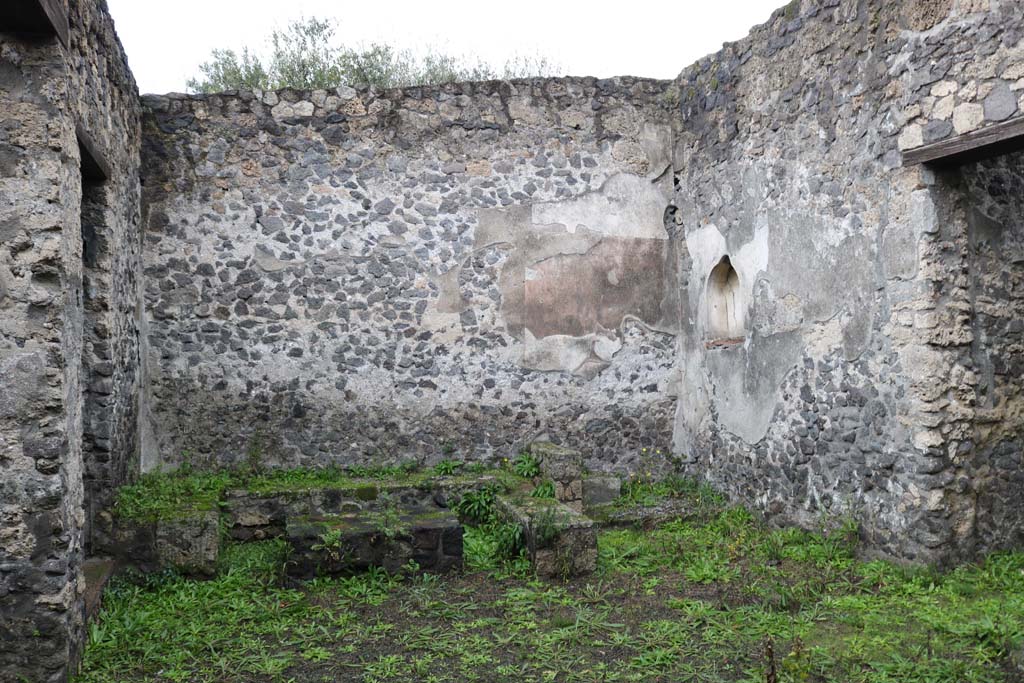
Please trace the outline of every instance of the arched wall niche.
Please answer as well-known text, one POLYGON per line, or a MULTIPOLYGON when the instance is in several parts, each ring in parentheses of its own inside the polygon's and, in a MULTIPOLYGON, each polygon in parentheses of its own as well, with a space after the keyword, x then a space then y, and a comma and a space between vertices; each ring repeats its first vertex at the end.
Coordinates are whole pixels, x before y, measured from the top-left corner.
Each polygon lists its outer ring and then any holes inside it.
POLYGON ((739 275, 733 266, 728 255, 725 255, 712 270, 709 276, 707 288, 708 313, 707 328, 707 337, 712 340, 726 340, 739 339, 745 336, 745 308, 742 295, 739 275))

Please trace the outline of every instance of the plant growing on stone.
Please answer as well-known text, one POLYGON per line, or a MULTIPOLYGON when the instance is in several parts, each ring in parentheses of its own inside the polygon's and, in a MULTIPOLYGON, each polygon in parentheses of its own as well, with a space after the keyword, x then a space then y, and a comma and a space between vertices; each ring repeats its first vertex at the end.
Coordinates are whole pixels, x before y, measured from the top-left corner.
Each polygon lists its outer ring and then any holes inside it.
POLYGON ((319 535, 319 542, 311 546, 313 551, 324 552, 333 562, 340 562, 346 553, 343 530, 339 529, 331 529, 319 535))
POLYGON ((476 490, 465 492, 454 508, 455 512, 461 517, 477 524, 484 524, 493 521, 495 514, 494 510, 495 490, 489 485, 476 490))
POLYGON ((540 475, 540 465, 539 461, 536 457, 529 453, 524 452, 519 455, 512 464, 513 470, 517 475, 526 478, 533 478, 540 475))
POLYGON ((416 472, 420 469, 420 464, 416 460, 410 459, 405 459, 394 465, 378 466, 353 465, 348 467, 347 471, 350 476, 358 478, 393 479, 406 477, 416 472))
POLYGON ((488 470, 488 466, 485 462, 474 462, 466 465, 466 471, 471 474, 480 474, 488 470))
POLYGON ((387 540, 392 541, 399 537, 409 533, 409 526, 402 518, 398 503, 389 496, 382 496, 383 508, 374 515, 375 521, 378 524, 380 532, 387 540))
POLYGON ((545 548, 550 547, 560 534, 563 522, 556 508, 552 505, 546 507, 535 516, 532 524, 533 528, 534 538, 538 548, 545 548))
POLYGON ((531 491, 530 496, 534 498, 540 498, 544 499, 555 498, 555 484, 550 480, 545 480, 539 484, 531 491))

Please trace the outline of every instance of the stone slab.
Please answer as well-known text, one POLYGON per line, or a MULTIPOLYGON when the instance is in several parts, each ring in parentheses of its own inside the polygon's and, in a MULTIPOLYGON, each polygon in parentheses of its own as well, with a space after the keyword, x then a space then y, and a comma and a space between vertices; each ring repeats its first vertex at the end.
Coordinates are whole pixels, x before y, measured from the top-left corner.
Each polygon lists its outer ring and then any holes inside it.
POLYGON ((582 479, 582 495, 584 512, 594 507, 608 504, 614 502, 621 494, 621 481, 619 477, 609 476, 593 476, 582 479))
POLYGON ((497 482, 493 475, 481 475, 468 478, 464 476, 438 477, 415 483, 368 480, 351 485, 290 491, 252 492, 238 489, 226 492, 223 506, 228 532, 233 540, 246 541, 285 536, 288 519, 302 517, 321 517, 365 511, 377 511, 391 503, 402 509, 452 508, 464 492, 493 485, 497 482))
POLYGON ((378 566, 392 574, 407 571, 410 562, 415 562, 419 571, 442 572, 460 568, 463 561, 463 529, 455 514, 445 509, 403 511, 394 518, 386 519, 378 513, 364 511, 325 516, 292 519, 288 521, 286 536, 293 550, 286 572, 293 578, 308 579, 318 576, 356 573, 378 566))
POLYGON ((594 522, 565 504, 549 499, 498 497, 497 502, 499 516, 521 527, 528 554, 537 574, 542 577, 563 579, 593 572, 597 566, 597 530, 594 522))
POLYGON ((216 510, 210 510, 175 519, 138 521, 121 519, 116 521, 113 535, 115 552, 118 560, 144 571, 156 571, 170 566, 188 574, 211 576, 215 573, 220 546, 220 516, 216 510))

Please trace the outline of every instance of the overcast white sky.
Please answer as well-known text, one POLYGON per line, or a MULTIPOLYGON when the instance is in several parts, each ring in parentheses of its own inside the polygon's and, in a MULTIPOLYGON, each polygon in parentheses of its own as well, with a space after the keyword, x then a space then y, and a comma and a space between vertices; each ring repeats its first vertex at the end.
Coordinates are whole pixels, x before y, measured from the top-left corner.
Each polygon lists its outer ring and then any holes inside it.
POLYGON ((375 41, 416 50, 432 44, 454 54, 478 56, 499 66, 514 54, 542 54, 559 64, 567 75, 606 77, 625 74, 669 79, 697 59, 719 49, 722 43, 744 37, 753 25, 765 22, 783 0, 676 0, 672 2, 619 2, 547 0, 514 0, 502 3, 462 0, 429 1, 385 0, 172 0, 164 3, 151 0, 107 0, 142 93, 184 91, 186 81, 214 48, 263 47, 270 32, 294 19, 312 16, 337 19, 340 36, 346 44, 356 45, 375 41))

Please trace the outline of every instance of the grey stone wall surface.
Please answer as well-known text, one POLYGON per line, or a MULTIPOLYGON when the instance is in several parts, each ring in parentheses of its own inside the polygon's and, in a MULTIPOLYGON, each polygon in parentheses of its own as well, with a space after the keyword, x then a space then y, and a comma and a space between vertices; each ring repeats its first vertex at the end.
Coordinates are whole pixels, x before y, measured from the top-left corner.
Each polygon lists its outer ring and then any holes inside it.
POLYGON ((113 417, 109 421, 97 412, 89 419, 94 435, 105 421, 106 461, 118 463, 119 473, 127 472, 137 457, 133 441, 137 346, 131 314, 137 301, 139 104, 137 90, 103 3, 71 1, 66 7, 72 29, 67 47, 55 39, 0 33, 0 409, 0 680, 65 681, 82 641, 82 563, 86 519, 83 474, 99 461, 91 455, 83 462, 83 393, 94 375, 82 369, 105 352, 84 340, 82 216, 87 215, 110 250, 122 250, 106 266, 108 284, 86 283, 103 290, 110 308, 96 319, 107 327, 106 369, 95 370, 107 380, 102 393, 113 417), (84 209, 77 125, 90 136, 112 167, 113 176, 92 191, 84 209))
MULTIPOLYGON (((970 359, 973 334, 966 226, 956 184, 924 167, 902 167, 901 151, 999 122, 1017 112, 1024 58, 1024 8, 1018 2, 931 0, 906 2, 809 0, 792 2, 745 38, 683 71, 678 80, 681 116, 676 122, 674 218, 679 225, 682 300, 680 355, 682 383, 674 449, 690 459, 686 469, 707 478, 777 521, 813 526, 849 515, 859 518, 871 548, 904 559, 949 561, 993 545, 989 522, 1019 524, 1019 512, 998 511, 1006 494, 987 490, 992 479, 972 479, 979 456, 1011 469, 1013 457, 992 444, 991 455, 978 456, 974 440, 975 369, 970 359), (727 254, 739 278, 736 300, 747 312, 743 341, 724 343, 709 337, 709 273, 727 254), (985 498, 999 522, 980 519, 985 498)), ((984 352, 1009 355, 1012 346, 993 340, 984 352)))
POLYGON ((230 463, 252 458, 274 465, 316 465, 417 459, 506 457, 539 436, 585 447, 594 468, 627 467, 644 449, 669 451, 676 398, 673 385, 678 302, 673 251, 663 220, 671 191, 668 82, 627 78, 491 82, 389 91, 351 90, 146 97, 144 148, 145 271, 148 342, 144 454, 156 463, 230 463))
POLYGON ((64 681, 82 641, 81 565, 96 515, 137 471, 176 466, 383 464, 401 459, 496 458, 546 439, 581 451, 590 471, 657 474, 680 470, 704 478, 778 523, 816 526, 855 516, 871 552, 907 560, 951 562, 1024 542, 1021 333, 1024 328, 1024 153, 947 169, 904 165, 902 152, 1020 117, 1024 94, 1024 4, 1009 0, 794 0, 745 38, 687 68, 674 80, 572 78, 473 83, 398 90, 285 91, 139 97, 104 3, 69 0, 70 42, 0 33, 0 680, 64 681), (105 182, 83 181, 78 131, 88 136, 112 170, 105 182))
POLYGON ((1019 534, 1019 511, 1008 494, 1019 455, 1011 407, 987 416, 978 405, 1011 395, 1013 289, 981 281, 970 183, 956 174, 903 166, 902 152, 1018 116, 1023 86, 1022 6, 1002 0, 795 0, 748 36, 684 70, 674 82, 567 78, 393 91, 226 93, 148 98, 145 153, 147 312, 144 466, 258 459, 270 465, 507 455, 535 439, 551 438, 585 451, 588 468, 621 472, 658 472, 679 466, 761 509, 772 521, 810 526, 858 517, 869 547, 889 557, 951 561, 1006 544, 993 529, 1019 534), (1005 315, 994 322, 975 292, 995 291, 1005 315))
POLYGON ((969 357, 963 363, 972 368, 976 386, 976 409, 972 438, 963 445, 973 450, 971 484, 978 493, 976 514, 979 544, 983 550, 1020 548, 1024 543, 1024 505, 1020 502, 1024 486, 1024 466, 1021 459, 1024 448, 1024 260, 1024 153, 1019 152, 962 167, 968 239, 968 268, 973 340, 969 357))

